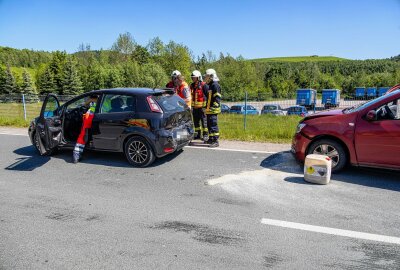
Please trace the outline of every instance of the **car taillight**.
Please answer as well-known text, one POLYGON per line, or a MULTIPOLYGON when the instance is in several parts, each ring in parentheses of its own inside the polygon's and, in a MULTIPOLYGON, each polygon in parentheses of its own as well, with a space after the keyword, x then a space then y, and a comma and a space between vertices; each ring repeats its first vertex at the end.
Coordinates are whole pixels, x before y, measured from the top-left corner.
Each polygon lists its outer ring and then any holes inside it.
POLYGON ((162 109, 161 108, 151 96, 148 96, 147 99, 148 104, 152 112, 163 113, 162 109))
POLYGON ((164 152, 166 153, 170 153, 174 151, 176 149, 172 148, 168 147, 169 148, 164 148, 164 152))

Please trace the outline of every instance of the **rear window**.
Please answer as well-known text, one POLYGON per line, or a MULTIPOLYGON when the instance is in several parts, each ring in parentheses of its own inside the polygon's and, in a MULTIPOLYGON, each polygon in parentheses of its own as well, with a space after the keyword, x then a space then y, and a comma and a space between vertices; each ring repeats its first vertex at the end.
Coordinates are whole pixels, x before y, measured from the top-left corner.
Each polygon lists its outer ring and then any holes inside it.
POLYGON ((179 97, 175 95, 164 94, 164 95, 157 96, 153 96, 153 99, 155 99, 159 105, 160 105, 164 112, 172 112, 183 111, 185 110, 187 106, 184 101, 179 97))
POLYGON ((288 111, 293 112, 301 112, 302 110, 302 108, 300 107, 292 107, 288 109, 288 111))
POLYGON ((236 111, 241 111, 242 107, 243 106, 233 106, 232 105, 231 110, 236 111))

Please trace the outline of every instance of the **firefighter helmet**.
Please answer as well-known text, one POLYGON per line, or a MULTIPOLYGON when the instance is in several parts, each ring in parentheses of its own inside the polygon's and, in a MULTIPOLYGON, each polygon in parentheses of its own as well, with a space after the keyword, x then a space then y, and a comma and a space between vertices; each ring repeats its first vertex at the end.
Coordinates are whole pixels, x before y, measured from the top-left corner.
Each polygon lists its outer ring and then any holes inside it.
POLYGON ((181 72, 177 70, 176 70, 172 72, 171 77, 175 78, 176 77, 182 74, 181 73, 181 72))

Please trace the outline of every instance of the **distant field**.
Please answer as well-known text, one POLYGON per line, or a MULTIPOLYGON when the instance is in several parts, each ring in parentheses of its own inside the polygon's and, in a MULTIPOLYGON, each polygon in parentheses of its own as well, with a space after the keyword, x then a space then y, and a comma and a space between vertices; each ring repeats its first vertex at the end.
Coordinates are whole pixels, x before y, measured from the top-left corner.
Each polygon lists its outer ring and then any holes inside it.
POLYGON ((350 59, 341 58, 333 56, 297 56, 295 57, 281 57, 265 58, 253 59, 249 59, 249 61, 258 62, 312 62, 333 61, 345 61, 350 59))

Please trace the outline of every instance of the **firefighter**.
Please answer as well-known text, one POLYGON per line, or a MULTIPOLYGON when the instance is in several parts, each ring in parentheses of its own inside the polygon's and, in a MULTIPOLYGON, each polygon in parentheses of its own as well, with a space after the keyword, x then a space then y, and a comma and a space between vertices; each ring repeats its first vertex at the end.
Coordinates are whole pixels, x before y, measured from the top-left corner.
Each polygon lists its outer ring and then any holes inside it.
POLYGON ((171 77, 171 81, 167 83, 166 88, 171 88, 175 89, 177 85, 176 78, 177 80, 177 76, 181 75, 181 72, 177 70, 176 70, 172 72, 171 77))
POLYGON ((87 100, 83 106, 87 107, 89 108, 85 114, 83 116, 83 121, 80 134, 79 134, 75 147, 73 151, 73 163, 77 163, 80 159, 82 155, 85 145, 88 139, 89 131, 90 127, 91 128, 98 97, 97 95, 90 95, 88 100, 87 100))
POLYGON ((176 85, 177 85, 175 89, 176 94, 180 96, 185 102, 190 109, 191 107, 191 96, 190 89, 187 83, 185 82, 184 77, 183 75, 178 75, 176 78, 176 85))
POLYGON ((208 140, 208 136, 207 119, 205 114, 205 110, 207 98, 208 90, 208 85, 202 81, 202 77, 200 71, 196 70, 191 73, 191 78, 193 82, 190 86, 192 102, 192 112, 196 135, 193 139, 203 139, 206 143, 208 140))
POLYGON ((209 139, 208 141, 209 147, 218 147, 219 145, 218 139, 219 139, 218 116, 221 111, 221 89, 219 83, 219 79, 214 69, 207 69, 204 77, 209 87, 208 91, 207 100, 206 110, 208 131, 209 131, 209 139))

